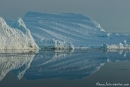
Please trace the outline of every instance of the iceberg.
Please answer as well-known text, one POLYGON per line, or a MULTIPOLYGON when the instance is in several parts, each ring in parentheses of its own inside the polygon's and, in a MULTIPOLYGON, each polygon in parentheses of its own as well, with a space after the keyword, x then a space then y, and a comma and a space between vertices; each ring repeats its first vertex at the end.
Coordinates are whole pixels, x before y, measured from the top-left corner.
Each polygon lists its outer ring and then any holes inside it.
MULTIPOLYGON (((37 45, 41 48, 45 48, 64 49, 88 49, 92 48, 103 49, 130 49, 130 35, 125 34, 121 34, 105 32, 106 31, 102 28, 101 28, 100 24, 95 21, 91 18, 85 15, 72 13, 67 13, 55 14, 47 13, 33 12, 29 11, 31 12, 27 12, 23 18, 24 22, 31 33, 37 45), (106 46, 107 44, 107 48, 106 46)), ((13 25, 14 21, 8 20, 7 23, 11 26, 13 25)), ((24 30, 20 28, 22 27, 17 26, 16 28, 20 29, 25 34, 26 29, 24 30)), ((33 41, 31 36, 29 32, 28 34, 27 37, 31 38, 31 41, 33 41)), ((21 25, 23 26, 22 22, 21 25)), ((30 43, 29 41, 28 46, 30 43)), ((35 46, 34 43, 33 46, 35 46)), ((18 25, 17 23, 16 25, 18 25)))
POLYGON ((33 36, 37 43, 39 45, 38 41, 45 40, 50 40, 54 39, 59 41, 62 42, 70 43, 75 47, 86 46, 90 41, 88 40, 94 39, 92 38, 100 35, 98 34, 101 33, 103 34, 106 31, 100 27, 100 24, 99 24, 90 18, 80 14, 69 13, 57 14, 40 13, 36 12, 28 12, 23 19, 25 22, 27 26, 30 30, 31 31, 33 36), (91 37, 92 35, 93 37, 91 37), (87 41, 88 43, 86 43, 87 41))
POLYGON ((128 47, 130 43, 130 38, 129 40, 130 35, 120 34, 115 33, 111 33, 105 32, 106 31, 102 28, 101 28, 100 24, 99 24, 91 18, 81 14, 70 13, 54 14, 47 13, 33 12, 27 12, 23 19, 25 22, 25 23, 32 33, 33 36, 35 40, 38 45, 41 44, 45 46, 44 44, 46 40, 57 40, 61 42, 71 43, 72 44, 74 48, 88 49, 89 48, 103 48, 104 44, 106 44, 110 46, 106 49, 114 49, 116 45, 116 47, 119 49, 129 49, 128 47), (119 44, 122 43, 124 47, 120 47, 119 44), (111 45, 115 44, 115 46, 113 46, 111 45), (42 41, 44 42, 39 42, 42 41), (128 42, 123 42, 126 41, 128 42))
POLYGON ((33 49, 37 49, 39 48, 35 42, 31 34, 29 29, 27 28, 26 27, 22 19, 20 18, 18 18, 18 19, 13 26, 13 28, 9 27, 6 23, 4 19, 1 17, 0 18, 0 49, 8 50, 19 49, 27 49, 31 50, 33 49))

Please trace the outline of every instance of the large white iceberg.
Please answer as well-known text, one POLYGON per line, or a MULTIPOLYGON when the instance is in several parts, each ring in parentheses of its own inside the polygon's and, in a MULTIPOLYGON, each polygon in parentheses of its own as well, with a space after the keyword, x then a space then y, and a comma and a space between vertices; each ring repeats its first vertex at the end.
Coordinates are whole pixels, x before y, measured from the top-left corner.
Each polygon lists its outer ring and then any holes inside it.
MULTIPOLYGON (((104 44, 106 44, 110 47, 106 49, 114 49, 115 47, 111 45, 115 44, 120 50, 119 44, 122 43, 124 47, 123 48, 129 49, 127 47, 129 46, 130 42, 130 36, 128 35, 123 34, 109 33, 105 32, 105 30, 100 27, 100 24, 99 24, 95 21, 89 17, 86 16, 81 14, 70 13, 54 14, 45 13, 33 12, 28 12, 23 18, 27 26, 30 30, 31 31, 33 36, 37 43, 38 44, 39 44, 38 41, 43 41, 53 39, 63 42, 70 43, 75 47, 80 48, 103 48, 104 44), (123 42, 126 41, 128 42, 123 42)), ((122 47, 120 48, 122 49, 122 47)))
POLYGON ((29 29, 27 28, 26 27, 22 19, 20 18, 17 20, 13 26, 14 28, 9 27, 6 23, 4 19, 1 17, 0 18, 0 49, 5 49, 3 50, 8 49, 38 49, 38 47, 33 38, 31 34, 29 29))
MULTIPOLYGON (((25 22, 27 26, 30 30, 31 31, 33 36, 36 41, 37 42, 43 40, 50 40, 54 39, 59 41, 62 42, 70 43, 71 42, 74 47, 86 46, 92 42, 94 38, 100 36, 100 34, 102 35, 106 35, 105 30, 100 27, 100 24, 99 24, 90 18, 85 16, 81 14, 68 13, 58 14, 39 13, 37 12, 28 12, 23 19, 24 19, 25 22)), ((38 42, 37 44, 39 44, 38 42)))
MULTIPOLYGON (((54 14, 47 13, 31 12, 27 12, 23 19, 27 27, 28 28, 29 28, 35 41, 40 48, 44 47, 48 47, 59 48, 61 49, 65 47, 70 47, 70 49, 79 48, 84 49, 91 48, 116 49, 130 49, 130 35, 123 34, 111 33, 105 32, 105 30, 101 28, 100 24, 99 24, 91 18, 81 14, 70 13, 54 14), (107 47, 104 47, 106 43, 107 47), (71 47, 70 45, 69 43, 71 43, 71 47), (53 43, 53 44, 51 43, 52 41, 53 43)), ((7 21, 8 24, 12 26, 14 22, 14 21, 9 20, 11 21, 7 21)))

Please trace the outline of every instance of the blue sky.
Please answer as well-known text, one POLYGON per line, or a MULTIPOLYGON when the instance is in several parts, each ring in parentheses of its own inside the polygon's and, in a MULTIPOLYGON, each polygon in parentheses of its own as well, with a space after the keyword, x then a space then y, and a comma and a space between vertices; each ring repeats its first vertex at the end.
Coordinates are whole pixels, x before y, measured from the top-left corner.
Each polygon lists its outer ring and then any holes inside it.
POLYGON ((97 22, 101 24, 101 27, 105 29, 106 31, 111 32, 128 33, 130 33, 130 0, 0 0, 0 16, 1 16, 5 19, 17 19, 17 17, 22 17, 27 13, 25 12, 32 11, 45 12, 45 11, 49 13, 67 13, 69 12, 74 13, 78 13, 86 15, 92 18, 97 21, 97 22))

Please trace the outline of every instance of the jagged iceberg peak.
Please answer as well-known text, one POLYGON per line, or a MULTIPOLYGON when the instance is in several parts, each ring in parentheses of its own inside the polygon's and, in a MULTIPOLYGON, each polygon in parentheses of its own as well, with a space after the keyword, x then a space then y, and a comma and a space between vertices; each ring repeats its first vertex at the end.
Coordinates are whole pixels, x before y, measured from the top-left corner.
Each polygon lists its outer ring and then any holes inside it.
POLYGON ((6 23, 4 19, 0 17, 0 49, 7 49, 5 50, 10 49, 37 49, 38 47, 31 35, 30 31, 28 30, 30 29, 27 29, 22 19, 19 18, 17 22, 15 23, 13 27, 15 28, 13 28, 9 27, 6 23))
POLYGON ((10 34, 14 34, 16 32, 7 25, 5 20, 1 17, 0 18, 0 38, 3 39, 1 38, 6 36, 7 37, 11 36, 10 35, 10 34))
POLYGON ((0 17, 0 25, 6 25, 6 23, 2 17, 0 17))
POLYGON ((13 28, 16 28, 20 30, 25 34, 30 31, 27 29, 25 24, 23 20, 21 19, 23 18, 18 18, 14 25, 13 24, 13 28))
POLYGON ((26 26, 23 20, 21 19, 23 18, 18 17, 18 19, 15 24, 14 26, 18 27, 22 27, 21 26, 26 28, 26 26))
POLYGON ((32 47, 34 47, 38 48, 38 47, 33 38, 30 31, 26 26, 23 20, 21 19, 23 18, 18 18, 18 19, 13 26, 13 28, 16 28, 20 30, 25 34, 26 34, 29 39, 29 40, 28 44, 32 47))

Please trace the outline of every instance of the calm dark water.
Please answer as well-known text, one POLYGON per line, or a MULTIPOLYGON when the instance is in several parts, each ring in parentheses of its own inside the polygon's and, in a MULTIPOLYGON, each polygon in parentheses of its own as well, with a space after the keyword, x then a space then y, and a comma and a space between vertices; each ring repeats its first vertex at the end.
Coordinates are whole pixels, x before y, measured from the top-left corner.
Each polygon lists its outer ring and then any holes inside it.
POLYGON ((54 50, 44 51, 46 50, 41 50, 38 52, 27 52, 27 51, 23 53, 19 52, 20 51, 12 52, 0 53, 0 87, 130 87, 130 56, 129 51, 123 50, 94 50, 78 50, 72 51, 54 50))

